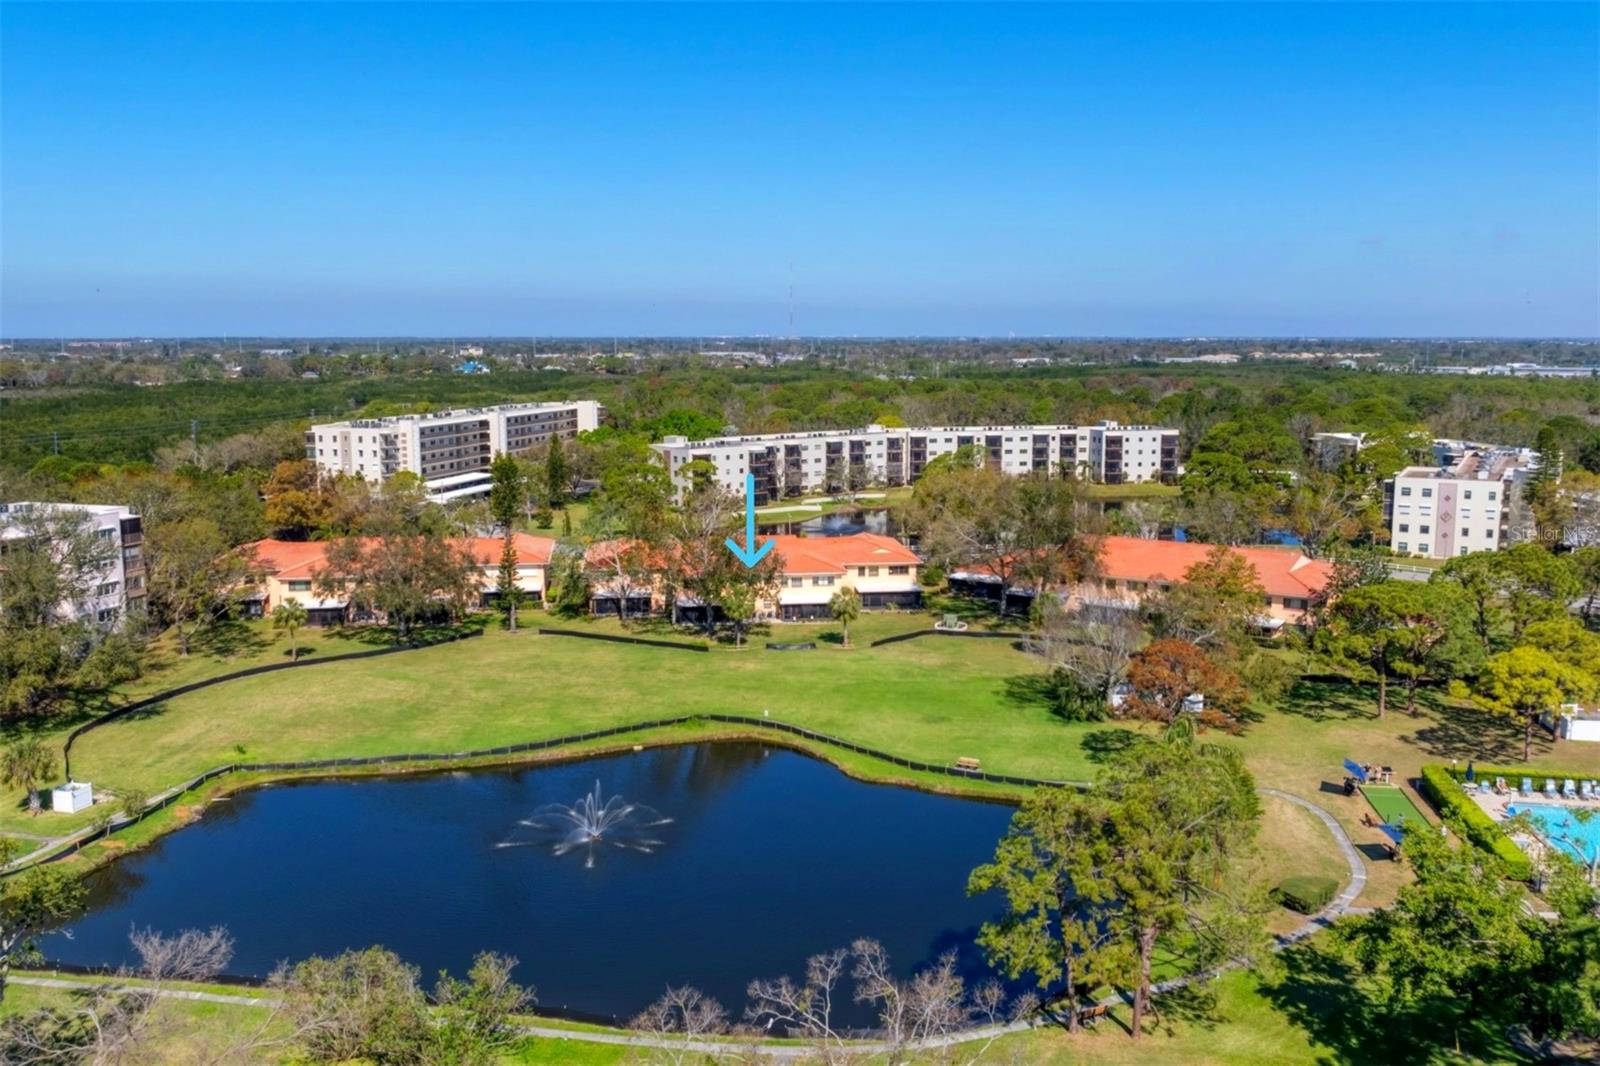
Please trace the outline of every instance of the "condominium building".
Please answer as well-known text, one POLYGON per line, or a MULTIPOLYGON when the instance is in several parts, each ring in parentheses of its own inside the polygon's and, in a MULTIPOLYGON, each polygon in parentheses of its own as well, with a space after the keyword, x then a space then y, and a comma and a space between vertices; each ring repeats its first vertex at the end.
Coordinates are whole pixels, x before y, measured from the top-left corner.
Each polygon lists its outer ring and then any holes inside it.
MULTIPOLYGON (((1081 581, 1054 590, 1070 607, 1091 606, 1137 610, 1146 596, 1182 582, 1192 567, 1205 564, 1214 545, 1107 535, 1099 539, 1095 574, 1081 581)), ((1259 629, 1273 633, 1286 625, 1304 626, 1311 611, 1324 599, 1334 570, 1330 563, 1311 559, 1295 548, 1254 546, 1229 548, 1252 567, 1264 593, 1255 622, 1259 629)), ((976 566, 952 572, 948 578, 953 591, 1005 602, 1006 608, 1025 611, 1035 591, 1031 588, 1000 589, 1000 579, 984 566, 976 566)))
POLYGON ((1311 439, 1314 456, 1319 466, 1329 470, 1335 469, 1360 452, 1365 445, 1367 434, 1360 432, 1319 432, 1312 435, 1311 439))
POLYGON ((76 621, 91 621, 103 628, 112 628, 131 615, 143 612, 146 596, 146 575, 143 555, 141 518, 124 506, 47 502, 0 502, 0 566, 8 549, 50 527, 33 524, 27 516, 32 511, 67 520, 74 518, 104 546, 103 561, 95 574, 86 575, 79 593, 59 606, 60 617, 76 621))
POLYGON ((376 483, 404 470, 422 477, 434 499, 442 501, 486 494, 490 484, 488 469, 496 453, 518 453, 555 438, 568 439, 598 427, 605 410, 594 400, 545 403, 519 403, 429 413, 318 424, 306 432, 306 454, 324 473, 354 475, 376 483))
MULTIPOLYGON (((311 625, 339 625, 353 620, 349 598, 343 591, 317 590, 317 578, 326 565, 327 542, 304 542, 263 539, 240 548, 254 561, 255 573, 243 599, 248 614, 259 617, 290 601, 305 608, 311 625)), ((518 589, 533 602, 543 602, 548 567, 555 540, 517 532, 512 536, 516 559, 518 589)), ((499 570, 503 545, 501 538, 477 537, 456 539, 454 545, 470 554, 476 569, 481 605, 491 605, 499 596, 499 570)))
POLYGON ((1538 467, 1538 454, 1531 449, 1499 447, 1443 440, 1435 442, 1436 466, 1414 466, 1403 469, 1385 485, 1384 505, 1392 549, 1398 554, 1443 559, 1507 546, 1512 542, 1511 508, 1522 485, 1538 467))
MULTIPOLYGON (((864 610, 920 607, 922 594, 918 578, 921 561, 913 551, 891 536, 861 533, 836 537, 803 537, 786 535, 761 538, 762 542, 771 541, 780 572, 776 592, 756 603, 757 620, 799 621, 831 618, 830 600, 839 589, 850 588, 859 594, 864 610)), ((705 622, 706 605, 691 595, 668 586, 659 566, 648 581, 637 575, 619 579, 613 562, 620 542, 602 542, 591 546, 586 553, 593 613, 616 614, 624 592, 631 616, 671 609, 674 621, 705 622)), ((714 617, 721 613, 713 606, 714 617)))
POLYGON ((681 436, 669 436, 655 446, 680 494, 699 476, 742 498, 747 474, 755 477, 755 501, 758 506, 808 492, 834 491, 871 484, 901 485, 913 482, 934 458, 972 447, 991 468, 1017 475, 1040 471, 1112 484, 1174 479, 1178 474, 1178 430, 1105 421, 1092 426, 1047 425, 893 428, 874 424, 858 429, 727 437, 692 442, 681 436))

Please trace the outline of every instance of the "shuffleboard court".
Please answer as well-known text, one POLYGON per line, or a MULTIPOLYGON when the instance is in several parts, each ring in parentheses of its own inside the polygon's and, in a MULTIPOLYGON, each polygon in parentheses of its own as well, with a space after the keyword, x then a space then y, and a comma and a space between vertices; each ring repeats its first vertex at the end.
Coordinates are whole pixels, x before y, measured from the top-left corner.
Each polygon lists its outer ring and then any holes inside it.
POLYGON ((1418 807, 1400 787, 1392 785, 1371 784, 1362 786, 1361 790, 1383 822, 1397 826, 1403 821, 1416 825, 1427 825, 1427 820, 1418 807))

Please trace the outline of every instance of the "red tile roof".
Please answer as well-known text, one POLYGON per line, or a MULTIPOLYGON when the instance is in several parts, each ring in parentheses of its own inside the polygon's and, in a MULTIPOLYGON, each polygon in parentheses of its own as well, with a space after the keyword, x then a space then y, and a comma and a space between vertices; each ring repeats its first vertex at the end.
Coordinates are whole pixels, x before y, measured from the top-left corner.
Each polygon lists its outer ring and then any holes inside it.
POLYGON ((914 552, 892 537, 867 532, 837 537, 803 537, 783 535, 760 539, 772 541, 786 573, 801 574, 844 573, 847 567, 878 565, 918 565, 920 561, 914 552))
MULTIPOLYGON (((282 579, 294 577, 310 577, 325 561, 328 542, 322 541, 303 542, 263 539, 244 546, 246 551, 253 551, 255 559, 263 569, 282 579)), ((546 566, 555 544, 554 539, 518 532, 513 535, 518 564, 522 566, 546 566)), ((499 565, 503 541, 496 537, 457 538, 453 543, 469 552, 477 565, 482 567, 499 565)))
MULTIPOLYGON (((1201 543, 1155 540, 1118 536, 1101 537, 1099 567, 1101 577, 1118 580, 1173 583, 1181 581, 1189 568, 1203 561, 1214 546, 1201 543)), ((1331 579, 1333 567, 1330 563, 1311 559, 1294 548, 1254 547, 1230 547, 1253 565, 1266 594, 1276 597, 1309 598, 1322 594, 1331 579)))

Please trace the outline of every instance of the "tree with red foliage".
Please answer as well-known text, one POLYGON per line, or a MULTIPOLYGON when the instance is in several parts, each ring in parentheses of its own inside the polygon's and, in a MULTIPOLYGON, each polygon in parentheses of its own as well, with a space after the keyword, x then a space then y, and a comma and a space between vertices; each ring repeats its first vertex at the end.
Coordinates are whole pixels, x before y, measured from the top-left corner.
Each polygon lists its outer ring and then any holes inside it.
POLYGON ((1238 727, 1238 716, 1247 703, 1248 693, 1238 677, 1230 670, 1214 661, 1196 644, 1178 639, 1161 639, 1153 642, 1136 654, 1129 663, 1127 679, 1135 692, 1123 705, 1122 712, 1126 715, 1171 725, 1182 712, 1185 697, 1200 693, 1205 699, 1204 710, 1197 717, 1198 724, 1235 732, 1238 727))

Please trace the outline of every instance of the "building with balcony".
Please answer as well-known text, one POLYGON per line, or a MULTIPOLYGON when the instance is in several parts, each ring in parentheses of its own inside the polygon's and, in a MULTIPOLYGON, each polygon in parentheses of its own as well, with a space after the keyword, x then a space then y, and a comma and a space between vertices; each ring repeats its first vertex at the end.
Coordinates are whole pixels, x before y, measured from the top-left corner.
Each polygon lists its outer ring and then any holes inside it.
POLYGON ((39 530, 58 526, 58 522, 76 522, 103 544, 103 563, 96 574, 88 576, 79 595, 59 605, 59 617, 75 621, 88 621, 103 629, 115 628, 130 616, 142 615, 147 594, 141 518, 124 506, 22 501, 0 504, 0 565, 4 564, 4 555, 23 539, 39 535, 39 530), (30 512, 49 514, 51 522, 39 525, 29 520, 30 512))
MULTIPOLYGON (((302 542, 265 539, 250 543, 240 550, 252 556, 257 571, 244 598, 249 613, 259 617, 290 601, 305 607, 310 625, 337 625, 352 621, 348 596, 316 590, 317 576, 325 568, 328 542, 302 542)), ((549 563, 555 540, 516 532, 513 542, 517 557, 517 587, 529 602, 543 603, 549 563)), ((490 606, 499 596, 499 571, 503 541, 496 537, 461 538, 453 543, 470 554, 478 573, 481 605, 490 606)))
POLYGON ((1497 550, 1513 543, 1512 511, 1521 488, 1539 466, 1538 454, 1531 449, 1502 447, 1441 440, 1435 442, 1436 467, 1416 466, 1403 469, 1385 485, 1384 512, 1392 548, 1397 554, 1446 559, 1479 551, 1497 550))
POLYGON ((554 439, 568 439, 598 427, 605 410, 593 400, 547 403, 519 403, 409 415, 316 424, 305 433, 306 454, 324 474, 357 476, 376 483, 404 470, 423 478, 432 498, 441 502, 488 494, 489 467, 496 453, 516 454, 554 439))
MULTIPOLYGON (((842 587, 856 590, 866 610, 920 607, 922 594, 918 578, 921 562, 915 553, 895 538, 877 534, 863 533, 836 537, 803 537, 786 535, 760 538, 762 542, 771 541, 780 572, 775 594, 757 601, 756 620, 779 621, 819 620, 832 618, 828 602, 842 587)), ((668 585, 664 558, 648 563, 624 579, 613 564, 616 553, 626 547, 613 541, 593 544, 586 553, 592 611, 597 614, 618 614, 621 597, 627 596, 626 610, 630 616, 670 610, 674 621, 705 623, 707 607, 692 595, 668 585)), ((713 605, 713 619, 721 616, 713 605)))
POLYGON ((873 424, 858 429, 725 437, 692 442, 681 436, 670 436, 654 446, 680 494, 690 488, 698 476, 742 498, 747 474, 754 476, 757 507, 807 493, 835 492, 872 485, 912 484, 932 460, 971 447, 989 467, 1019 476, 1038 471, 1110 484, 1175 480, 1179 473, 1177 429, 1103 421, 1091 426, 1042 425, 893 428, 873 424))

